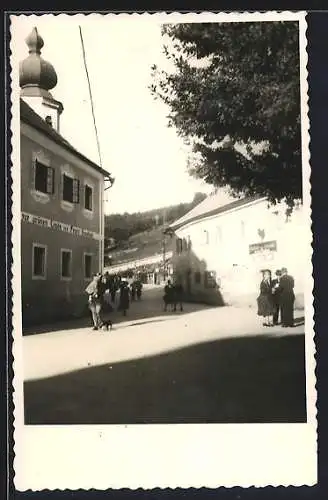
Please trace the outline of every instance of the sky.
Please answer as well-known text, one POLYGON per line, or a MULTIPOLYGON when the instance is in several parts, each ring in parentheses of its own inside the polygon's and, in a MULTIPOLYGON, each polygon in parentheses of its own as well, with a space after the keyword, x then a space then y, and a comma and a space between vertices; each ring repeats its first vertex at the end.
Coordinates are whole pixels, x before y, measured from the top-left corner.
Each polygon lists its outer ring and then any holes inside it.
POLYGON ((105 213, 142 211, 192 200, 194 193, 198 191, 209 193, 214 189, 202 181, 194 179, 187 173, 188 148, 178 136, 176 130, 167 127, 167 115, 170 111, 162 102, 154 100, 148 88, 152 81, 151 67, 154 63, 163 68, 168 64, 163 53, 163 41, 158 20, 151 17, 132 16, 128 18, 117 16, 55 16, 51 14, 39 16, 13 16, 12 21, 12 49, 15 62, 24 59, 28 54, 25 39, 35 25, 45 42, 40 56, 53 64, 58 76, 57 86, 51 92, 53 97, 63 103, 64 109, 61 119, 60 132, 69 142, 86 156, 98 164, 99 160, 79 31, 81 24, 93 97, 103 167, 115 177, 114 186, 106 192, 105 213))

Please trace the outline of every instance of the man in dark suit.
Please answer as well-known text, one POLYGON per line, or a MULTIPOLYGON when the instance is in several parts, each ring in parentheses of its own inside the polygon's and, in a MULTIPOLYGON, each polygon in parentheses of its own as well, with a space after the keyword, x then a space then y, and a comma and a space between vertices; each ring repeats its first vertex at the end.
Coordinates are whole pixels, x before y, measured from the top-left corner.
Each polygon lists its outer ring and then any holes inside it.
POLYGON ((287 268, 282 268, 281 271, 280 283, 279 284, 278 291, 280 295, 281 317, 282 327, 294 327, 294 303, 295 299, 294 290, 294 278, 288 274, 287 268))
POLYGON ((281 308, 280 299, 280 292, 279 287, 281 274, 281 270, 277 270, 275 274, 276 274, 276 278, 272 280, 272 288, 274 307, 273 322, 274 326, 278 324, 280 308, 281 308))

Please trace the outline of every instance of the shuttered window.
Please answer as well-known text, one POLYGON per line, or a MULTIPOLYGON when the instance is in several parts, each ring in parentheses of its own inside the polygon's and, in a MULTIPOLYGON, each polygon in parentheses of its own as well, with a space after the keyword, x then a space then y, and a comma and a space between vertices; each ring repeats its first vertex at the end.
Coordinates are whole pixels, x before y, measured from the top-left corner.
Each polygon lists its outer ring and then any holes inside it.
POLYGON ((87 185, 85 185, 84 192, 84 208, 87 210, 92 211, 93 207, 92 206, 92 191, 93 191, 91 187, 87 185))
POLYGON ((73 203, 79 203, 80 187, 80 182, 78 179, 74 179, 73 182, 73 203))
POLYGON ((35 160, 34 165, 34 188, 36 191, 48 194, 54 194, 54 169, 51 167, 43 164, 37 160, 35 160))
POLYGON ((75 179, 65 174, 63 176, 63 200, 72 203, 79 203, 80 181, 77 179, 75 179))

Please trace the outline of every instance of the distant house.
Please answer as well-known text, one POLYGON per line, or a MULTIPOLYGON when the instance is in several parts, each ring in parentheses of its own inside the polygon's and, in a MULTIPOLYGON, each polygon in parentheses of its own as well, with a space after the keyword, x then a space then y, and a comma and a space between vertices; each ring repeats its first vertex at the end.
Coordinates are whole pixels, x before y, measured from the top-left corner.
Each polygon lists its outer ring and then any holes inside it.
POLYGON ((20 72, 21 100, 20 105, 21 231, 21 268, 23 325, 41 322, 48 322, 82 314, 85 308, 86 301, 84 291, 93 274, 102 270, 104 231, 103 196, 105 181, 110 178, 110 174, 91 161, 73 147, 60 133, 60 116, 63 110, 62 104, 54 99, 49 91, 57 84, 57 76, 51 64, 44 61, 40 56, 43 41, 35 28, 27 39, 30 55, 21 63, 20 72))
POLYGON ((286 207, 282 204, 269 207, 266 199, 258 197, 226 200, 222 203, 222 195, 219 191, 207 198, 187 214, 170 225, 169 231, 175 239, 174 253, 172 263, 174 275, 182 282, 190 300, 202 301, 213 304, 228 303, 255 305, 262 269, 270 269, 274 275, 276 269, 286 266, 295 279, 298 304, 303 304, 304 271, 307 260, 307 235, 302 205, 298 204, 291 216, 286 217, 286 207))
POLYGON ((172 251, 168 251, 165 256, 165 270, 164 267, 164 261, 163 254, 156 254, 141 258, 132 259, 128 259, 122 262, 105 267, 105 271, 109 272, 109 274, 122 274, 129 273, 135 275, 139 274, 143 276, 143 283, 160 284, 167 278, 173 274, 172 263, 172 251))

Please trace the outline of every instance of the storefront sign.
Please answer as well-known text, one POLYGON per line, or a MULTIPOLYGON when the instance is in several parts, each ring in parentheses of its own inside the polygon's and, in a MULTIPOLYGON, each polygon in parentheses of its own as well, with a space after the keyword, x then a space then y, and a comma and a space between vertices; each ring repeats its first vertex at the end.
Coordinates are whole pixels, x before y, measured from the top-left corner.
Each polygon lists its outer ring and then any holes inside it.
POLYGON ((57 221, 39 216, 35 216, 32 214, 22 212, 22 221, 28 223, 29 223, 47 228, 54 229, 59 231, 64 232, 77 236, 85 237, 95 239, 100 239, 100 235, 91 231, 57 221))
POLYGON ((267 242, 263 242, 249 245, 249 253, 251 254, 260 253, 266 251, 277 251, 277 242, 275 241, 271 241, 267 242))

